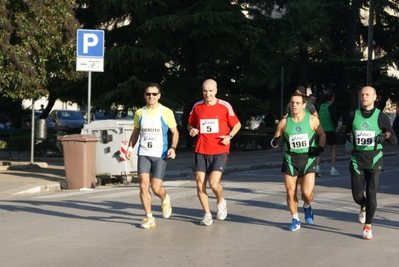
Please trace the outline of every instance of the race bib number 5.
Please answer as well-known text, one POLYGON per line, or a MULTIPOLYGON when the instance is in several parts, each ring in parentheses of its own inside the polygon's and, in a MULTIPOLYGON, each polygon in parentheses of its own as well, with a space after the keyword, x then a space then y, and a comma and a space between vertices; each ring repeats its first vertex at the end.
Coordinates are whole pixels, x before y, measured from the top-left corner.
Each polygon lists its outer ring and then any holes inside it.
POLYGON ((298 134, 296 135, 289 135, 289 140, 291 149, 297 149, 308 148, 309 146, 309 141, 308 134, 298 134))
POLYGON ((202 134, 206 134, 219 133, 219 126, 218 119, 201 119, 200 122, 200 133, 202 134))

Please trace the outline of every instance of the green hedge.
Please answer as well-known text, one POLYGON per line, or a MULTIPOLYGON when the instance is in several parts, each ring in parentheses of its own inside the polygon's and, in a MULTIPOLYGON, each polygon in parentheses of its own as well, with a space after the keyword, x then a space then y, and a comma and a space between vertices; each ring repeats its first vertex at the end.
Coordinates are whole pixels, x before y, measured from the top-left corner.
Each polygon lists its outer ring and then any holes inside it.
MULTIPOLYGON (((3 150, 13 151, 20 152, 31 152, 31 135, 27 133, 23 133, 25 134, 11 136, 8 141, 0 141, 0 149, 3 150)), ((49 152, 54 153, 52 154, 62 153, 62 147, 61 143, 57 139, 57 135, 48 135, 46 140, 39 141, 35 140, 35 147, 34 149, 37 154, 45 155, 49 152)))

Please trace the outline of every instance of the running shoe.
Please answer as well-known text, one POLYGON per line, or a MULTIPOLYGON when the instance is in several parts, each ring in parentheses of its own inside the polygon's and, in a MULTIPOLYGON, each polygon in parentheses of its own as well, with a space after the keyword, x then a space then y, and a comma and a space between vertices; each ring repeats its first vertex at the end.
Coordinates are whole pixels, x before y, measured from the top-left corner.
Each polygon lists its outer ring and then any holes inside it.
POLYGON ((362 209, 361 208, 359 215, 359 221, 361 224, 365 224, 366 218, 366 211, 362 209))
POLYGON ((141 223, 140 227, 145 229, 154 228, 156 226, 155 219, 154 217, 151 218, 147 217, 146 218, 142 220, 142 225, 141 223))
POLYGON ((172 210, 170 196, 168 195, 166 195, 166 197, 162 202, 161 209, 162 207, 162 214, 163 218, 169 218, 171 216, 172 210))
POLYGON ((301 225, 300 221, 296 219, 292 219, 292 223, 288 226, 288 229, 291 231, 295 231, 299 229, 300 229, 301 225))
POLYGON ((200 225, 207 226, 211 225, 213 223, 212 216, 213 215, 209 215, 205 214, 202 219, 200 223, 200 225))
POLYGON ((362 236, 363 239, 367 240, 371 240, 373 237, 372 233, 371 226, 364 226, 362 236))
POLYGON ((311 206, 308 208, 303 207, 305 216, 305 220, 307 224, 313 224, 314 217, 313 212, 311 206))
POLYGON ((338 176, 339 174, 339 172, 333 167, 332 166, 330 173, 331 176, 338 176))
POLYGON ((225 219, 227 216, 227 204, 224 198, 223 197, 222 203, 217 205, 217 220, 225 220, 225 219))
POLYGON ((321 177, 321 174, 319 166, 315 166, 315 173, 316 177, 321 177))

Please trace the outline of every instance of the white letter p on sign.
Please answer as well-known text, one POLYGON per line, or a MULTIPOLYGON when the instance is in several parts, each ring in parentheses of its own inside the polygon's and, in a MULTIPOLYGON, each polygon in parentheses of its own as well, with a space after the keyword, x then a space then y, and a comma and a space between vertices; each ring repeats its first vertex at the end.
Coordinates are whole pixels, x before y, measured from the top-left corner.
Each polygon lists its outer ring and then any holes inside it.
POLYGON ((89 47, 95 47, 98 43, 98 38, 96 34, 86 33, 84 34, 83 35, 83 53, 87 54, 88 52, 89 47))

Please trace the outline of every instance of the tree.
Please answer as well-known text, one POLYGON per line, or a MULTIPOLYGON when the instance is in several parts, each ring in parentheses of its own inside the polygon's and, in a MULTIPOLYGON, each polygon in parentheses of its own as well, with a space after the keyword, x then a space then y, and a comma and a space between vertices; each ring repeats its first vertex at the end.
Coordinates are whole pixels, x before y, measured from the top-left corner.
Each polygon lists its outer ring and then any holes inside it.
MULTIPOLYGON (((49 99, 56 99, 65 93, 63 89, 67 82, 78 78, 82 75, 74 71, 75 52, 76 48, 75 34, 78 24, 73 11, 75 1, 39 0, 26 1, 20 0, 2 1, 0 5, 0 12, 2 19, 0 23, 0 34, 1 38, 0 51, 0 92, 2 96, 14 99, 17 104, 23 99, 36 98, 49 95, 49 99)), ((52 107, 51 102, 46 109, 48 114, 52 107)))

